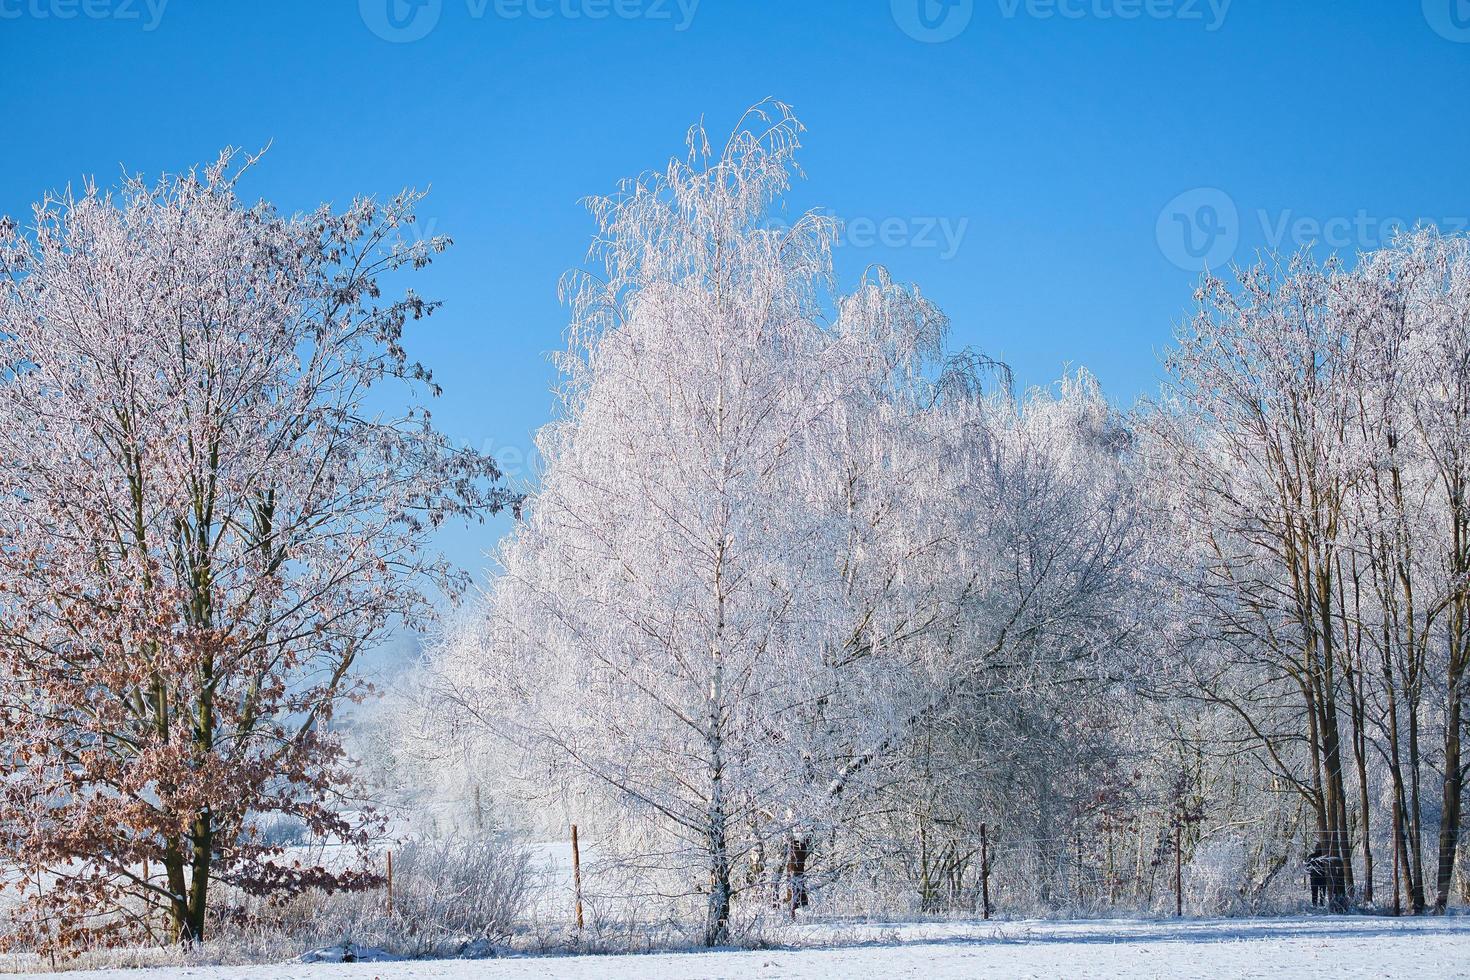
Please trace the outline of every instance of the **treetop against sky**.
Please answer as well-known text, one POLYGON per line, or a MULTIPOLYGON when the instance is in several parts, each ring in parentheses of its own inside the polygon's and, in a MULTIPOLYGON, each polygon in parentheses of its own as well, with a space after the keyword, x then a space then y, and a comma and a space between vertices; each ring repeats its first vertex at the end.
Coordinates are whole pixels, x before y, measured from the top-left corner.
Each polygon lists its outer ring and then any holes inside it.
MULTIPOLYGON (((456 441, 495 455, 511 478, 527 479, 533 466, 532 435, 552 411, 550 352, 562 349, 568 314, 556 295, 560 275, 581 263, 594 227, 577 202, 680 152, 683 129, 700 118, 714 131, 728 130, 745 108, 770 95, 792 103, 809 129, 789 213, 820 205, 847 222, 835 264, 849 285, 874 261, 923 289, 952 319, 954 342, 1007 360, 1023 385, 1052 383, 1069 364, 1089 367, 1117 405, 1157 391, 1158 353, 1187 309, 1199 270, 1314 241, 1345 255, 1384 244, 1396 227, 1425 219, 1451 231, 1470 216, 1463 180, 1470 35, 1453 0, 1271 3, 1217 0, 893 0, 854 4, 711 0, 375 0, 321 5, 274 0, 234 5, 158 0, 2 0, 0 43, 15 106, 0 167, 0 212, 23 217, 40 193, 92 175, 111 183, 121 167, 153 176, 212 159, 223 146, 272 149, 241 191, 294 210, 412 187, 430 188, 415 234, 456 240, 423 287, 446 307, 411 343, 445 388, 434 417, 456 441)), ((454 560, 472 569, 509 524, 446 531, 454 560)))

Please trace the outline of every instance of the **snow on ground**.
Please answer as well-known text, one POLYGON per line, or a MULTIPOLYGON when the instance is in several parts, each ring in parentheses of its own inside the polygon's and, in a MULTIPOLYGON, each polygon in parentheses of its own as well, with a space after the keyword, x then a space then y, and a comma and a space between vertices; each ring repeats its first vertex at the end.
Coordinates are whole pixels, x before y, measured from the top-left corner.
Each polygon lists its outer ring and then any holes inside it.
POLYGON ((289 964, 251 967, 186 967, 51 974, 52 980, 526 980, 553 976, 565 980, 638 980, 768 978, 803 980, 852 980, 869 977, 956 980, 962 978, 1267 977, 1280 980, 1302 977, 1470 977, 1470 917, 1417 919, 1300 917, 1261 919, 1057 921, 818 926, 804 930, 807 940, 844 944, 805 949, 607 956, 528 957, 496 960, 330 965, 289 964))

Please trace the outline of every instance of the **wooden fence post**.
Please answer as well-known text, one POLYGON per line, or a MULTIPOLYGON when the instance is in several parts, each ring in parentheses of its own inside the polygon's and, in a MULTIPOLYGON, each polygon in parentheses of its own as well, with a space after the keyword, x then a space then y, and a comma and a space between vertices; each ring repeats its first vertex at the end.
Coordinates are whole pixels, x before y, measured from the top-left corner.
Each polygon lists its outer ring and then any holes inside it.
POLYGON ((390 849, 387 853, 386 894, 387 913, 391 917, 393 913, 393 854, 390 849))
POLYGON ((582 894, 582 885, 580 865, 580 854, 577 824, 571 824, 571 839, 573 863, 576 927, 579 931, 583 929, 584 925, 582 894))

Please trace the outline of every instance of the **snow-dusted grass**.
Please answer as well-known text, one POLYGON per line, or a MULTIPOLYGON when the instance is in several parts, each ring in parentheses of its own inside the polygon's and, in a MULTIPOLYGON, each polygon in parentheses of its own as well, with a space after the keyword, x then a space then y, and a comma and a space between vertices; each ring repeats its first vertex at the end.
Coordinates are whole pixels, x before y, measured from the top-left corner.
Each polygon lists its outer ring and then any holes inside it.
POLYGON ((191 967, 50 974, 52 980, 455 980, 524 980, 552 976, 569 980, 660 980, 664 978, 796 978, 800 980, 853 980, 860 977, 906 977, 935 980, 981 977, 1268 977, 1278 980, 1299 977, 1470 977, 1470 917, 1405 918, 1300 916, 1264 919, 1132 920, 1074 920, 881 924, 808 924, 788 935, 798 948, 611 956, 522 957, 479 961, 447 960, 388 963, 191 967))

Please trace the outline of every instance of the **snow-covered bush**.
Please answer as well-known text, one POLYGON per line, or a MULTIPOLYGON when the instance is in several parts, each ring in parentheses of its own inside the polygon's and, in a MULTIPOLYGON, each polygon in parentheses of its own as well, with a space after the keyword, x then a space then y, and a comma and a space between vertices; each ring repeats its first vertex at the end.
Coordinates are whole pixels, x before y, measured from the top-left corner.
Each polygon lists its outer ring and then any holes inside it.
POLYGON ((369 891, 327 893, 313 890, 283 904, 253 906, 245 901, 215 926, 215 939, 201 955, 224 962, 272 961, 333 948, 379 949, 397 957, 482 955, 506 943, 529 907, 535 876, 529 851, 509 835, 412 840, 395 850, 391 910, 386 886, 369 891))
POLYGON ((1242 842, 1232 838, 1204 842, 1196 849, 1192 858, 1182 871, 1186 907, 1192 912, 1199 914, 1227 914, 1238 910, 1246 880, 1247 860, 1246 848, 1242 842))
POLYGON ((395 866, 394 913, 426 934, 440 933, 444 936, 501 941, 510 936, 517 918, 523 911, 534 880, 529 855, 508 838, 496 836, 480 839, 457 838, 412 841, 398 853, 395 866))

